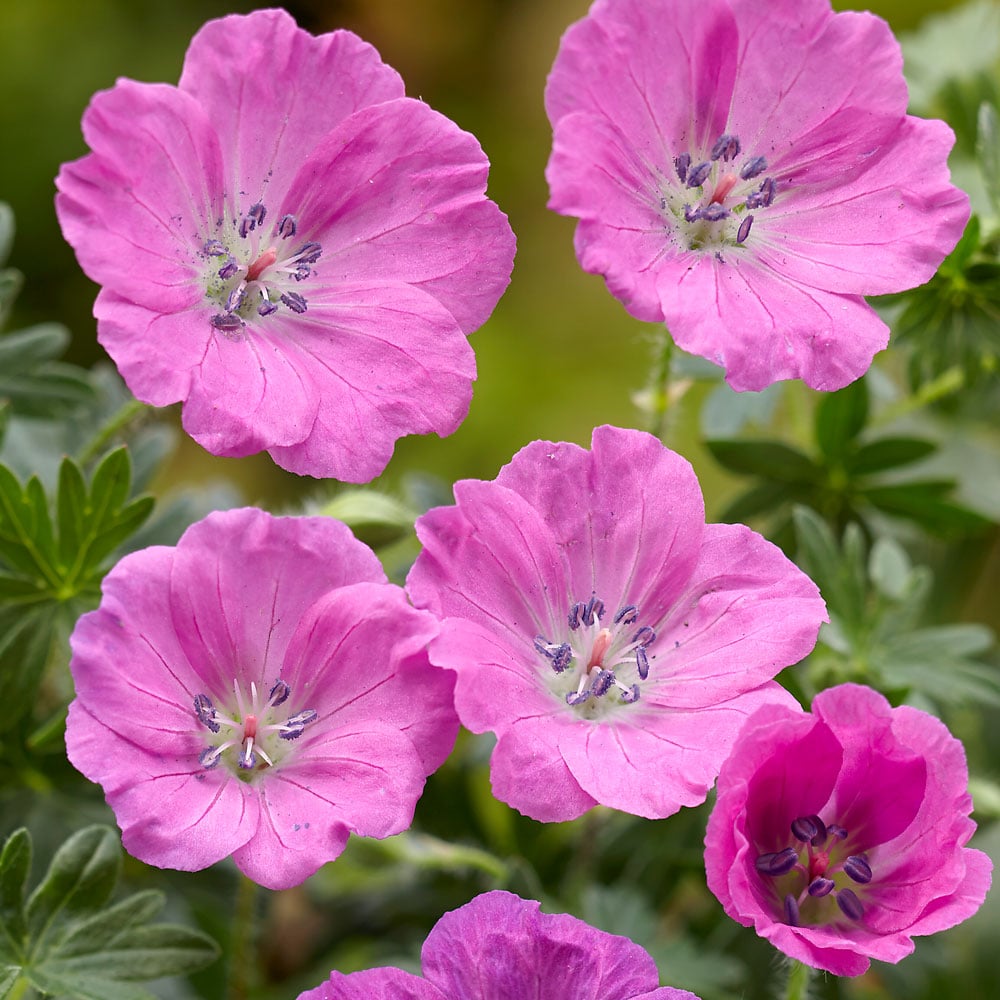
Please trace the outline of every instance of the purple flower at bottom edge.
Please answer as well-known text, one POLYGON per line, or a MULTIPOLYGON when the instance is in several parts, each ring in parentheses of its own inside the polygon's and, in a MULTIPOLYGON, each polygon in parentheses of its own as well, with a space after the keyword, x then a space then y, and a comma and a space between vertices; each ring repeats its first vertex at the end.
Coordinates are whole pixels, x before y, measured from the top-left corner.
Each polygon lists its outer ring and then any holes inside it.
POLYGON ((438 629, 432 617, 409 606, 400 587, 387 583, 378 558, 339 522, 322 517, 276 518, 254 508, 215 513, 187 529, 175 548, 156 546, 127 555, 106 575, 99 609, 81 617, 71 638, 75 699, 70 706, 65 737, 70 761, 87 777, 100 784, 121 828, 124 847, 136 858, 159 867, 198 871, 228 856, 254 881, 273 889, 295 886, 342 852, 350 832, 382 839, 408 828, 426 777, 448 756, 457 732, 451 677, 428 664, 426 646, 438 629))
POLYGON ((478 896, 460 908, 445 914, 428 934, 421 952, 422 978, 395 968, 378 968, 346 975, 333 971, 328 982, 299 995, 299 1000, 491 1000, 496 997, 542 997, 548 1000, 579 1000, 598 997, 602 1000, 699 1000, 688 991, 658 986, 658 970, 648 953, 629 939, 603 932, 568 914, 541 914, 539 904, 500 890, 478 896))
POLYGON ((781 706, 765 706, 749 719, 719 777, 717 802, 708 823, 705 856, 708 884, 731 918, 755 930, 788 956, 837 975, 856 976, 866 972, 871 958, 895 963, 913 951, 912 937, 947 929, 974 914, 990 887, 992 864, 984 852, 964 847, 975 830, 964 749, 939 720, 910 706, 891 708, 883 696, 864 686, 845 684, 818 694, 810 715, 781 706))
POLYGON ((454 432, 468 410, 476 361, 466 337, 485 322, 509 282, 515 241, 505 216, 484 196, 489 164, 476 139, 421 101, 405 97, 403 81, 369 45, 347 30, 313 37, 279 9, 209 21, 191 40, 178 87, 122 80, 94 97, 82 120, 90 154, 61 168, 55 207, 65 236, 88 277, 103 286, 95 305, 99 338, 135 396, 157 407, 182 401, 184 429, 214 455, 243 456, 266 449, 278 464, 296 473, 363 483, 382 471, 403 434, 454 432))
POLYGON ((494 795, 530 817, 547 822, 572 819, 599 803, 648 818, 662 818, 704 800, 745 718, 765 702, 795 703, 772 678, 811 651, 826 609, 814 583, 770 543, 743 525, 705 524, 702 495, 691 466, 649 434, 606 426, 594 430, 591 452, 573 444, 536 441, 519 452, 492 483, 466 479, 454 485, 455 506, 431 509, 415 525, 423 547, 406 581, 413 603, 443 618, 441 635, 430 646, 431 661, 456 673, 456 708, 463 724, 472 731, 497 733, 490 767, 494 795))
POLYGON ((825 0, 720 0, 596 0, 588 15, 566 31, 546 88, 546 108, 554 129, 553 148, 546 174, 551 190, 550 209, 579 219, 574 244, 583 270, 603 275, 611 292, 639 319, 666 323, 678 346, 722 366, 736 390, 759 390, 780 379, 801 378, 814 389, 836 390, 861 376, 888 341, 889 329, 862 297, 911 289, 929 280, 960 237, 969 216, 969 197, 950 184, 947 159, 955 137, 946 123, 909 117, 900 49, 886 22, 868 13, 834 12, 825 0))

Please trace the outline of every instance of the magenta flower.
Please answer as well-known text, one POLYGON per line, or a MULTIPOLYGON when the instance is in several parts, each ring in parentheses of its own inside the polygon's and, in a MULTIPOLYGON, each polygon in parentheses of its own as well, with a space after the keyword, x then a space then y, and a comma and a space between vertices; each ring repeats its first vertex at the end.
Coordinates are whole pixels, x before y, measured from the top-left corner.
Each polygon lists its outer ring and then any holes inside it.
POLYGON ((422 102, 404 97, 404 83, 371 47, 346 30, 313 38, 280 9, 209 21, 192 40, 178 87, 123 80, 95 96, 82 121, 91 153, 60 170, 56 206, 61 226, 87 275, 103 286, 95 305, 99 337, 135 396, 157 407, 183 401, 183 426, 207 451, 238 457, 266 449, 278 464, 297 473, 361 483, 383 471, 398 438, 409 433, 452 433, 468 409, 476 364, 466 337, 487 319, 509 281, 515 243, 505 216, 484 195, 489 164, 475 138, 422 102))
POLYGON ((883 696, 865 687, 848 683, 817 695, 811 715, 780 705, 763 706, 747 723, 719 777, 717 802, 708 824, 705 856, 708 884, 733 919, 754 929, 784 953, 809 965, 838 975, 857 976, 868 970, 870 958, 896 963, 914 950, 912 937, 944 930, 971 916, 982 903, 990 884, 991 860, 982 852, 964 847, 975 830, 963 747, 940 721, 908 705, 892 709, 883 696))
POLYGON ((603 275, 611 292, 639 319, 666 323, 678 346, 724 366, 728 383, 736 390, 759 390, 780 379, 802 378, 813 388, 835 390, 861 376, 888 340, 888 329, 862 297, 908 289, 927 281, 956 244, 969 216, 968 197, 950 185, 946 159, 955 137, 945 123, 909 117, 900 50, 887 25, 870 13, 832 13, 829 0, 769 0, 765 11, 758 0, 596 0, 588 16, 567 30, 548 82, 545 104, 555 132, 547 173, 553 210, 578 218, 575 247, 583 270, 603 275))
POLYGON ((212 514, 187 530, 175 548, 154 547, 126 556, 105 578, 100 608, 80 618, 71 639, 76 697, 69 709, 66 737, 69 760, 90 779, 100 783, 120 825, 125 849, 150 865, 196 871, 229 856, 251 879, 272 889, 296 885, 341 853, 351 832, 380 839, 408 828, 425 780, 449 754, 457 732, 450 676, 427 663, 426 646, 438 628, 432 617, 409 606, 401 589, 386 582, 377 558, 340 523, 328 518, 275 518, 254 508, 212 514))
POLYGON ((299 995, 298 1000, 494 1000, 498 998, 543 998, 553 1000, 697 1000, 693 993, 659 985, 656 964, 645 950, 628 939, 601 931, 570 915, 539 913, 539 904, 500 890, 482 894, 457 910, 445 914, 427 936, 421 952, 423 978, 395 968, 378 968, 346 975, 333 971, 328 982, 299 995))
POLYGON ((746 716, 765 703, 795 703, 772 677, 811 651, 826 610, 814 584, 772 545, 743 525, 705 524, 703 500, 691 466, 649 434, 603 426, 594 431, 592 452, 568 443, 533 442, 516 455, 493 482, 463 481, 455 485, 456 506, 431 510, 416 522, 423 549, 406 582, 414 603, 446 619, 430 650, 431 662, 456 672, 456 707, 462 723, 473 732, 498 734, 490 766, 494 795, 535 820, 570 820, 599 803, 649 818, 660 818, 703 801, 746 716))

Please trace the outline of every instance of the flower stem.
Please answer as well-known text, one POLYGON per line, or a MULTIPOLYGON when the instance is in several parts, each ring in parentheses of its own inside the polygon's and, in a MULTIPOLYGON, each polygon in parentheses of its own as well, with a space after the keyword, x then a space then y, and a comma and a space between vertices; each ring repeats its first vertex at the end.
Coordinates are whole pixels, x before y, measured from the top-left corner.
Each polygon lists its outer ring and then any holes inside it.
POLYGON ((84 464, 97 457, 111 439, 137 415, 147 409, 147 405, 134 398, 125 403, 108 419, 83 451, 79 459, 80 463, 84 464))
POLYGON ((791 960, 788 970, 788 976, 783 1000, 807 1000, 812 972, 810 967, 798 961, 791 960))
POLYGON ((252 966, 256 934, 257 884, 241 873, 237 888, 231 937, 231 955, 228 981, 227 1000, 247 1000, 250 994, 252 966))
POLYGON ((664 324, 654 346, 654 355, 646 390, 645 397, 649 420, 649 430, 662 441, 667 428, 667 418, 670 401, 670 390, 671 368, 674 350, 674 343, 668 330, 664 324))

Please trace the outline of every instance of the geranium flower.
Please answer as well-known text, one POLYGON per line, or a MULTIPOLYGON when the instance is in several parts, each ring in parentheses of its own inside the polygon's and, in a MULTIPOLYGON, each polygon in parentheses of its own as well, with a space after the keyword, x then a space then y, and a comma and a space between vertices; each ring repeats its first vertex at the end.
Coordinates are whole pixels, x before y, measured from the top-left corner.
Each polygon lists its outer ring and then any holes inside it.
POLYGON ((784 953, 811 966, 839 975, 856 976, 868 970, 870 958, 896 963, 914 950, 913 936, 931 934, 961 922, 978 910, 990 885, 991 862, 983 852, 964 847, 975 830, 963 747, 940 721, 910 706, 891 708, 885 698, 869 688, 848 683, 818 694, 810 715, 781 705, 764 706, 749 719, 719 777, 717 802, 708 823, 705 857, 708 885, 732 918, 756 931, 784 953))
POLYGON ((697 1000, 693 993, 660 985, 655 963, 646 951, 629 939, 603 932, 570 915, 539 913, 539 904, 501 890, 479 895, 461 908, 445 914, 428 934, 421 952, 423 978, 395 968, 378 968, 346 975, 333 971, 328 982, 299 995, 299 1000, 494 1000, 498 998, 542 998, 558 1000, 697 1000))
POLYGON ((727 382, 736 390, 759 390, 780 379, 802 378, 813 388, 835 390, 861 376, 888 340, 888 330, 862 296, 902 291, 927 281, 958 241, 969 215, 968 197, 950 185, 946 159, 955 137, 946 124, 909 117, 900 50, 885 22, 868 13, 832 13, 829 0, 769 0, 764 10, 758 0, 596 0, 588 16, 567 30, 547 84, 546 107, 555 132, 548 172, 552 209, 579 219, 574 243, 583 270, 603 275, 611 292, 639 319, 666 323, 677 345, 725 367, 727 382))
POLYGON ((761 704, 794 702, 772 677, 811 651, 826 610, 814 584, 772 545, 743 525, 705 524, 703 500, 691 466, 649 434, 603 426, 594 431, 591 452, 572 444, 536 441, 519 452, 493 482, 461 481, 455 485, 456 506, 432 509, 415 524, 424 547, 406 582, 414 603, 445 619, 430 651, 432 662, 456 672, 456 707, 462 723, 473 732, 498 734, 490 765, 494 795, 535 820, 570 820, 599 803, 649 818, 660 818, 703 801, 744 719, 761 704))
POLYGON ((509 281, 515 243, 505 216, 484 195, 489 164, 475 138, 418 100, 405 98, 402 79, 365 43, 347 30, 313 37, 279 9, 210 21, 192 39, 178 87, 124 80, 94 97, 82 120, 91 153, 60 170, 56 206, 61 226, 87 275, 103 286, 95 304, 99 338, 135 395, 156 407, 183 401, 183 426, 204 448, 218 455, 241 456, 267 449, 277 463, 294 472, 360 483, 382 472, 402 434, 455 431, 468 409, 476 365, 466 337, 486 320, 509 281))
POLYGON ((276 518, 254 508, 212 514, 186 531, 175 548, 153 547, 126 556, 105 578, 100 608, 81 617, 70 640, 76 696, 68 712, 66 740, 70 761, 90 779, 100 783, 121 827, 124 846, 133 856, 158 867, 196 871, 229 856, 253 880, 272 889, 298 884, 342 851, 351 832, 380 839, 408 828, 425 780, 445 759, 457 734, 450 676, 428 664, 425 647, 438 628, 432 617, 409 606, 401 589, 387 582, 375 555, 342 524, 326 517, 276 518))

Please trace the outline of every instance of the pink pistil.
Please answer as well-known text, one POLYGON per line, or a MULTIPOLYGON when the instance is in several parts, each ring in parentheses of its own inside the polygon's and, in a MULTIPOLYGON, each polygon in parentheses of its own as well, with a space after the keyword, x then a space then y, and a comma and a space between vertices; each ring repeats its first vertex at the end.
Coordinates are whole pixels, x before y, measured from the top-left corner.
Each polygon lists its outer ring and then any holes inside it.
POLYGON ((277 261, 278 254, 276 247, 270 247, 265 251, 252 263, 248 267, 247 272, 246 281, 250 282, 258 280, 265 270, 277 261))

